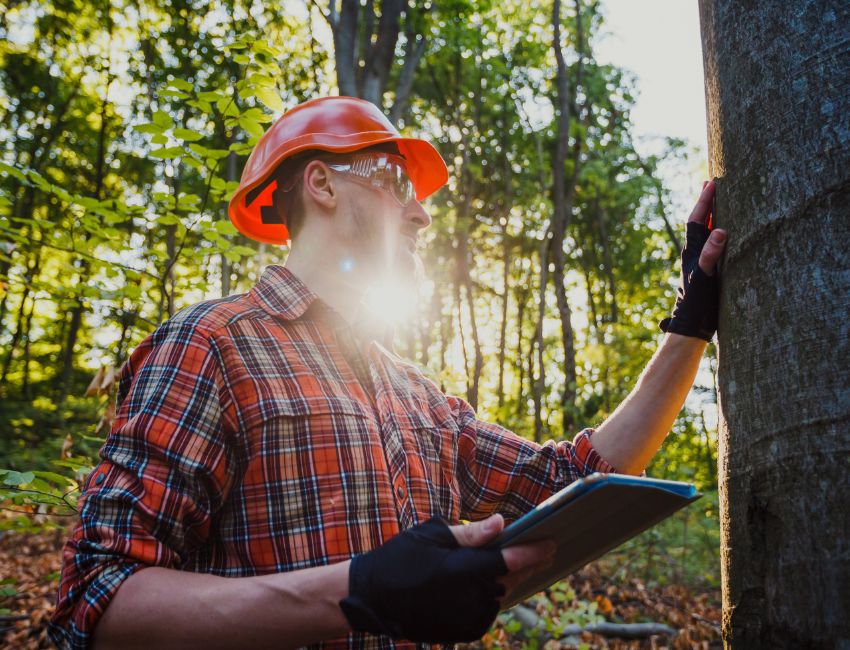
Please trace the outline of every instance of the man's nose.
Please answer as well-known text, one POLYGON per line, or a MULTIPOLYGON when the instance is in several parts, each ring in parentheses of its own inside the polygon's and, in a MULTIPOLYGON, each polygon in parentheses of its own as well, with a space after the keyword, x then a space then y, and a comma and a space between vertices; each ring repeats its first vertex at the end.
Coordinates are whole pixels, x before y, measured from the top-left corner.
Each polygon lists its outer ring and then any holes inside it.
POLYGON ((415 224, 417 230, 423 230, 429 227, 432 222, 430 215, 425 209, 419 201, 414 199, 405 212, 405 216, 406 220, 415 224))

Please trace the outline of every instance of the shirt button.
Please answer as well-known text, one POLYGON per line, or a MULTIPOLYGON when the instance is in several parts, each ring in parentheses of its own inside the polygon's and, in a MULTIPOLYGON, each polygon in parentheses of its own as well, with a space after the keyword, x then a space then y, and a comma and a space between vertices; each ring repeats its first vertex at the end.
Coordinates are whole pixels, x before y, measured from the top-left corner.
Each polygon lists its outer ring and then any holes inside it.
POLYGON ((96 485, 99 485, 103 483, 105 475, 102 473, 96 477, 95 482, 96 485))
POLYGON ((405 492, 403 487, 402 486, 398 486, 396 490, 397 497, 400 499, 404 498, 405 492))

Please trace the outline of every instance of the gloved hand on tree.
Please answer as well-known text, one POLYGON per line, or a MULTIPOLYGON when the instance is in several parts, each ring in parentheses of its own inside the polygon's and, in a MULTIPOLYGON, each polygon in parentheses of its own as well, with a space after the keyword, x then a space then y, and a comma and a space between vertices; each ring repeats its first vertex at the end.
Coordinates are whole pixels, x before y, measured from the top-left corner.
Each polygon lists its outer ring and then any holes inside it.
POLYGON ((659 325, 664 332, 699 338, 710 341, 717 328, 719 305, 719 281, 716 265, 725 245, 726 231, 711 228, 711 210, 715 189, 714 182, 706 182, 700 197, 687 222, 686 244, 681 255, 682 264, 680 283, 672 316, 661 321, 659 325))

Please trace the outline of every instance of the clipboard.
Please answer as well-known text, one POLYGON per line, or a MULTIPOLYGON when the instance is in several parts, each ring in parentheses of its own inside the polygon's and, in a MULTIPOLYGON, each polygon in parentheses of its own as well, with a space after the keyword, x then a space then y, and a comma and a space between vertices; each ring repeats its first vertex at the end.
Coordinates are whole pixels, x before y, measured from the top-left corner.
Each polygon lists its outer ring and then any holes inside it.
POLYGON ((569 485, 508 526, 487 547, 505 548, 517 544, 545 540, 555 540, 557 547, 552 566, 530 577, 516 587, 513 600, 508 607, 537 593, 659 522, 702 496, 692 484, 680 482, 627 475, 594 473, 569 485))

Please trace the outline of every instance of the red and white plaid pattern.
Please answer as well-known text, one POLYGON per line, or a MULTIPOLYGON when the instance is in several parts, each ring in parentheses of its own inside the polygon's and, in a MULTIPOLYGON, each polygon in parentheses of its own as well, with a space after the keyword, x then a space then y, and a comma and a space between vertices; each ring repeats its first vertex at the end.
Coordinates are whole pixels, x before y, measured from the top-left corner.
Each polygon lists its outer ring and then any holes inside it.
MULTIPOLYGON (((181 311, 140 344, 128 361, 121 378, 117 418, 81 500, 81 520, 66 546, 58 604, 51 626, 51 637, 65 647, 86 648, 95 624, 123 580, 148 565, 233 577, 266 574, 334 563, 377 547, 401 530, 439 514, 452 521, 480 519, 498 511, 511 521, 582 475, 614 470, 594 452, 587 429, 572 441, 537 445, 498 426, 480 421, 466 401, 443 394, 418 368, 358 333, 285 268, 271 266, 248 294, 203 302, 181 311)), ((327 648, 391 648, 409 646, 384 637, 352 635, 315 646, 327 648)))

